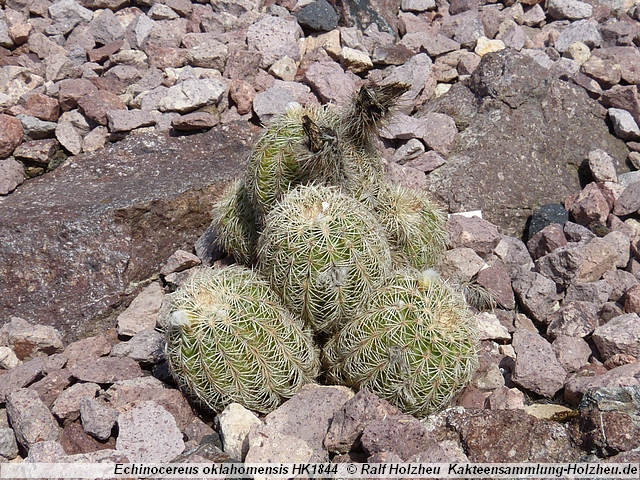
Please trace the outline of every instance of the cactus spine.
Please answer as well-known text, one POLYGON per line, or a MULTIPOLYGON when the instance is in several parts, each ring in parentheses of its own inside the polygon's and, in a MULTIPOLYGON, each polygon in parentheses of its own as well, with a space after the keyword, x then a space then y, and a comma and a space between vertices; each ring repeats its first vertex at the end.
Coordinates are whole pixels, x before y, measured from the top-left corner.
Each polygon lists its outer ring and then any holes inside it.
POLYGON ((291 397, 301 386, 314 380, 318 372, 319 360, 309 331, 304 329, 302 321, 291 316, 265 281, 252 271, 236 265, 222 269, 198 269, 181 288, 173 294, 167 320, 166 349, 167 360, 173 375, 183 390, 211 409, 219 411, 232 402, 238 402, 255 411, 266 413, 276 408, 286 399, 291 397))
POLYGON ((340 192, 337 188, 311 185, 298 187, 285 196, 281 203, 267 216, 264 230, 259 239, 258 267, 294 314, 300 315, 316 332, 332 332, 367 305, 370 295, 383 284, 390 271, 391 263, 390 248, 382 230, 375 218, 360 202, 340 192))
POLYGON ((249 265, 254 261, 258 234, 256 227, 256 218, 248 194, 244 180, 236 180, 224 191, 222 195, 214 205, 212 211, 212 226, 218 235, 219 241, 224 250, 242 264, 249 265))
POLYGON ((456 392, 466 384, 477 367, 475 326, 462 295, 452 288, 433 271, 420 272, 411 270, 399 270, 386 287, 374 294, 368 310, 349 323, 325 345, 324 361, 328 377, 335 382, 347 384, 357 389, 365 387, 408 413, 424 416, 445 406, 456 392))
POLYGON ((417 269, 425 269, 434 267, 439 261, 446 248, 446 244, 448 236, 446 228, 446 215, 431 202, 425 193, 416 191, 400 186, 384 186, 374 213, 387 233, 391 245, 395 263, 399 265, 410 266, 417 269))

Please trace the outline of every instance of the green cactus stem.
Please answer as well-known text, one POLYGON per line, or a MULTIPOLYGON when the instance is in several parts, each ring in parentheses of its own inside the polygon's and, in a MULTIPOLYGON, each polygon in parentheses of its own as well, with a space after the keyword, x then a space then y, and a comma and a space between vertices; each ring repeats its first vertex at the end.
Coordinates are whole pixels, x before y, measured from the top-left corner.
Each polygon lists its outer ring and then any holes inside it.
POLYGON ((205 406, 215 411, 221 411, 228 403, 237 402, 252 410, 266 414, 275 409, 286 399, 291 397, 302 385, 313 382, 319 371, 318 356, 309 331, 304 329, 303 322, 288 312, 266 282, 251 270, 238 266, 231 266, 221 269, 199 269, 171 297, 171 305, 167 312, 166 354, 170 369, 180 388, 205 406))
POLYGON ((368 310, 355 318, 325 345, 323 360, 329 379, 337 383, 344 383, 357 389, 366 388, 410 414, 425 416, 446 406, 454 395, 469 381, 478 364, 476 350, 477 336, 475 324, 462 295, 444 281, 432 270, 422 272, 406 269, 399 270, 387 286, 373 296, 368 310))
POLYGON ((267 217, 259 242, 257 266, 294 314, 300 315, 316 332, 333 332, 365 307, 371 294, 381 286, 390 272, 391 262, 390 248, 384 233, 374 217, 361 203, 332 187, 310 185, 298 187, 289 193, 267 217))

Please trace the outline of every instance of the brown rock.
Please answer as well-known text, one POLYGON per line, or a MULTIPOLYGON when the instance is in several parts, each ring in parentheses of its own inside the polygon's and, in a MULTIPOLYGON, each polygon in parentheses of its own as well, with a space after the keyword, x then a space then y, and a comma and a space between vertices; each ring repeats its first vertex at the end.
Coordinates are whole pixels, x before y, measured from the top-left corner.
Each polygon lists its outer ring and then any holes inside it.
POLYGON ((426 185, 426 178, 424 172, 404 165, 400 165, 392 162, 385 165, 385 177, 388 182, 395 185, 402 185, 408 188, 420 191, 423 191, 426 185))
POLYGON ((601 411, 595 407, 585 410, 581 410, 578 418, 574 424, 572 433, 578 444, 587 451, 596 451, 601 455, 610 455, 632 450, 640 446, 640 427, 633 422, 630 416, 621 412, 611 411, 601 411))
POLYGON ((491 266, 480 271, 477 277, 477 282, 491 292, 498 304, 504 308, 510 310, 515 308, 515 299, 509 275, 503 262, 499 260, 494 262, 491 266))
POLYGON ((194 112, 183 115, 172 120, 172 125, 174 129, 181 131, 196 131, 211 128, 218 124, 220 119, 219 115, 214 115, 204 112, 194 112))
POLYGON ((201 264, 201 260, 195 255, 184 250, 179 249, 170 256, 160 271, 160 275, 169 275, 169 274, 183 271, 201 264))
POLYGON ((265 72, 259 68, 262 60, 262 53, 255 51, 249 51, 239 48, 229 48, 229 57, 225 66, 224 77, 231 79, 242 79, 252 84, 259 72, 265 72))
POLYGON ((18 390, 31 384, 35 381, 41 378, 46 369, 45 363, 42 358, 36 358, 26 362, 25 362, 13 368, 7 373, 2 376, 2 382, 0 382, 0 402, 4 401, 9 393, 18 390))
POLYGON ((410 415, 395 415, 373 420, 367 424, 362 434, 361 440, 363 448, 369 455, 385 452, 396 454, 405 462, 412 456, 425 450, 437 442, 434 437, 420 421, 410 415))
POLYGON ((517 384, 540 395, 550 398, 563 387, 566 376, 566 371, 559 363, 551 346, 544 338, 537 334, 523 330, 517 330, 513 335, 513 346, 516 352, 516 361, 512 376, 512 380, 517 384))
POLYGON ((593 223, 598 223, 605 224, 609 211, 609 206, 605 198, 596 183, 592 182, 585 187, 580 193, 569 210, 575 222, 585 226, 589 226, 593 223))
POLYGON ((59 144, 55 139, 46 139, 42 140, 36 140, 24 142, 15 150, 13 154, 16 159, 38 164, 44 166, 48 165, 58 150, 59 144))
POLYGON ((311 461, 327 461, 328 455, 323 443, 332 420, 336 414, 354 395, 350 389, 340 386, 328 386, 308 385, 303 387, 289 400, 273 412, 265 417, 265 423, 267 427, 274 427, 280 434, 300 439, 305 442, 312 450, 311 461))
POLYGON ((53 122, 57 121, 60 113, 60 108, 59 101, 56 99, 43 94, 32 94, 27 97, 24 106, 24 114, 38 118, 45 121, 49 121, 53 122))
POLYGON ((356 451, 362 448, 360 438, 367 424, 374 420, 401 414, 400 410, 366 390, 360 390, 352 399, 346 402, 334 416, 324 440, 324 446, 329 452, 346 453, 350 451, 356 451))
POLYGON ((50 372, 42 379, 30 385, 28 388, 36 391, 44 404, 49 408, 51 407, 62 391, 71 385, 72 379, 70 371, 66 369, 59 369, 50 372))
POLYGON ((629 111, 633 116, 636 123, 640 124, 640 98, 636 87, 631 85, 623 86, 617 85, 612 88, 604 92, 603 92, 601 101, 604 106, 618 108, 629 111))
POLYGON ((535 260, 551 252, 557 248, 561 247, 567 244, 567 240, 564 234, 563 226, 559 224, 550 224, 534 235, 527 243, 527 247, 533 258, 535 260))
POLYGON ((415 158, 403 164, 406 166, 423 172, 428 173, 445 164, 446 160, 439 154, 432 150, 422 154, 415 158))
POLYGON ((640 363, 633 363, 620 366, 607 371, 604 367, 589 365, 580 370, 571 376, 565 385, 564 396, 565 401, 572 405, 578 405, 587 391, 592 388, 633 386, 639 384, 638 377, 640 374, 640 363))
POLYGON ((15 118, 5 114, 0 114, 0 159, 3 159, 9 156, 18 145, 22 142, 23 132, 23 128, 21 122, 15 118))
POLYGON ((109 59, 110 56, 114 54, 120 50, 124 43, 122 40, 118 40, 102 46, 102 47, 90 50, 87 54, 88 58, 90 62, 98 63, 102 63, 109 59))
POLYGON ((453 411, 448 415, 448 423, 459 433, 467 455, 471 462, 495 463, 502 462, 553 462, 576 461, 582 453, 574 445, 565 426, 556 422, 537 419, 521 410, 473 410, 460 413, 453 411))
POLYGON ((97 383, 102 384, 109 383, 113 383, 118 381, 136 378, 142 375, 141 369, 137 362, 130 358, 98 357, 98 358, 83 360, 76 363, 70 370, 71 374, 80 381, 97 383))
POLYGON ((59 90, 58 97, 62 111, 69 111, 76 107, 78 100, 82 97, 88 94, 93 94, 98 91, 94 84, 89 79, 67 79, 59 82, 59 90))
POLYGON ((66 364, 67 368, 71 368, 73 366, 79 361, 108 355, 110 353, 112 345, 111 344, 104 335, 100 335, 79 340, 68 345, 62 354, 68 359, 66 364))
POLYGON ((97 92, 82 96, 78 100, 78 106, 82 113, 92 120, 101 125, 107 125, 108 121, 107 113, 112 110, 127 110, 126 106, 118 96, 110 92, 102 90, 98 90, 97 92))
POLYGON ((149 44, 144 47, 144 52, 148 55, 150 67, 154 67, 162 70, 166 68, 179 68, 185 66, 187 59, 187 51, 184 49, 149 44))
POLYGON ((596 114, 598 105, 578 86, 552 78, 550 73, 525 54, 502 51, 485 55, 471 77, 469 87, 455 85, 448 93, 425 104, 420 111, 445 113, 453 117, 464 134, 459 136, 446 164, 431 173, 428 178, 428 190, 452 212, 482 209, 484 218, 500 227, 502 233, 521 238, 527 219, 535 208, 548 203, 562 203, 568 193, 581 189, 575 173, 590 151, 600 148, 611 155, 619 172, 624 171, 627 152, 623 143, 610 134, 608 128, 596 114), (536 161, 521 154, 535 151, 536 161), (533 118, 537 119, 535 128, 531 123, 533 118), (563 129, 556 129, 553 125, 563 125, 563 129), (570 111, 562 106, 571 104, 570 111))
POLYGON ((14 431, 18 442, 24 448, 28 450, 32 445, 38 442, 50 440, 57 440, 61 434, 60 429, 55 419, 49 410, 39 398, 37 392, 27 389, 18 389, 9 394, 6 399, 6 405, 7 415, 14 431))
POLYGON ((640 208, 640 181, 635 183, 632 183, 625 188, 620 196, 615 200, 615 204, 613 210, 614 215, 622 216, 637 212, 640 208))
POLYGON ((422 116, 422 118, 425 122, 426 126, 426 133, 423 135, 422 139, 429 148, 440 154, 446 159, 454 147, 457 137, 458 132, 455 121, 451 116, 439 113, 429 113, 422 116))
POLYGON ((625 292, 624 305, 624 311, 627 313, 640 313, 640 284, 636 284, 631 287, 625 292))
POLYGON ((485 220, 476 216, 468 217, 460 215, 452 215, 447 222, 447 228, 450 234, 450 243, 453 248, 460 247, 465 247, 472 248, 476 253, 482 257, 490 254, 500 241, 502 237, 496 226, 485 220))
POLYGON ((0 212, 0 243, 4 247, 0 259, 0 319, 21 315, 39 324, 53 325, 71 341, 81 332, 86 337, 115 325, 114 305, 127 304, 138 291, 128 292, 127 287, 152 276, 177 248, 189 249, 210 222, 210 207, 221 185, 243 170, 254 133, 246 124, 231 124, 203 135, 189 137, 187 141, 166 137, 139 137, 128 139, 104 151, 74 160, 73 167, 65 164, 52 172, 23 186, 20 200, 7 197, 0 212), (33 292, 34 283, 40 287, 33 292))
POLYGON ((105 442, 100 442, 84 432, 82 427, 79 423, 71 422, 65 425, 60 438, 60 443, 68 455, 82 454, 102 450, 115 450, 116 442, 114 438, 110 438, 105 442))
POLYGON ((563 335, 582 338, 590 334, 597 327, 599 322, 598 311, 596 305, 590 302, 567 302, 565 301, 560 309, 550 315, 547 319, 548 325, 547 330, 547 334, 554 338, 558 336, 563 335))
POLYGON ((608 62, 592 54, 589 59, 581 66, 581 71, 598 82, 602 88, 607 89, 621 82, 621 70, 619 65, 608 62))
POLYGON ((244 115, 251 112, 252 104, 256 94, 256 91, 248 81, 240 79, 233 79, 231 83, 229 91, 231 99, 236 103, 238 114, 244 115))
POLYGON ((515 388, 507 388, 505 385, 491 392, 490 397, 487 397, 485 405, 492 410, 505 410, 524 409, 524 394, 519 390, 515 388))

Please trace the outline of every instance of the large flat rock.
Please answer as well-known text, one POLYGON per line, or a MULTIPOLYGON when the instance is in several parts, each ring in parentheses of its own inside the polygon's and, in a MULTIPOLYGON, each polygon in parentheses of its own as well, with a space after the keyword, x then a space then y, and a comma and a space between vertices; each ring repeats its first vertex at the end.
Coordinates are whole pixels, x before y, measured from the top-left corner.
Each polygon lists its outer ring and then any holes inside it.
POLYGON ((579 87, 555 78, 532 58, 513 51, 503 51, 485 55, 467 85, 457 84, 444 96, 425 105, 419 115, 433 111, 451 114, 461 132, 446 164, 427 175, 428 190, 453 213, 481 209, 486 219, 499 226, 503 233, 518 237, 522 236, 528 218, 534 209, 548 203, 564 203, 567 194, 580 192, 582 182, 589 181, 581 174, 588 169, 582 167, 591 150, 602 149, 614 158, 618 172, 628 171, 625 162, 628 151, 623 141, 611 135, 604 120, 606 112, 579 87))
POLYGON ((121 310, 176 249, 192 250, 194 242, 210 223, 210 206, 225 184, 242 173, 256 132, 245 124, 231 124, 216 128, 205 134, 182 137, 151 135, 132 136, 92 155, 79 155, 52 172, 28 182, 11 195, 0 199, 0 326, 12 316, 19 316, 35 323, 55 326, 70 341, 114 325, 116 312, 121 310))

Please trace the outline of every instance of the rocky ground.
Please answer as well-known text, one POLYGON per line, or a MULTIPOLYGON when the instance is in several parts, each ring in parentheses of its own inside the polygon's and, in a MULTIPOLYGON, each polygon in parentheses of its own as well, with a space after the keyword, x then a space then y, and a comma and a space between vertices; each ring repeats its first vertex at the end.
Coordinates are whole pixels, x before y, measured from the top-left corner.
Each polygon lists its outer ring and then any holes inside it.
POLYGON ((560 0, 493 3, 470 0, 374 0, 335 7, 325 2, 227 0, 208 3, 173 0, 151 3, 116 0, 5 0, 0 18, 0 218, 0 462, 5 461, 313 461, 615 461, 640 461, 640 173, 640 6, 621 0, 560 0), (293 100, 305 105, 344 101, 365 80, 411 83, 392 121, 382 130, 380 145, 390 180, 430 191, 451 213, 480 210, 483 216, 450 216, 451 245, 441 269, 463 279, 474 279, 495 293, 499 308, 477 315, 481 336, 480 367, 471 384, 457 398, 455 407, 421 421, 407 416, 371 394, 330 386, 308 386, 273 413, 261 419, 235 403, 215 418, 192 407, 167 376, 162 334, 154 330, 164 295, 180 284, 189 270, 214 261, 206 247, 207 212, 221 186, 240 173, 259 127, 293 100))

